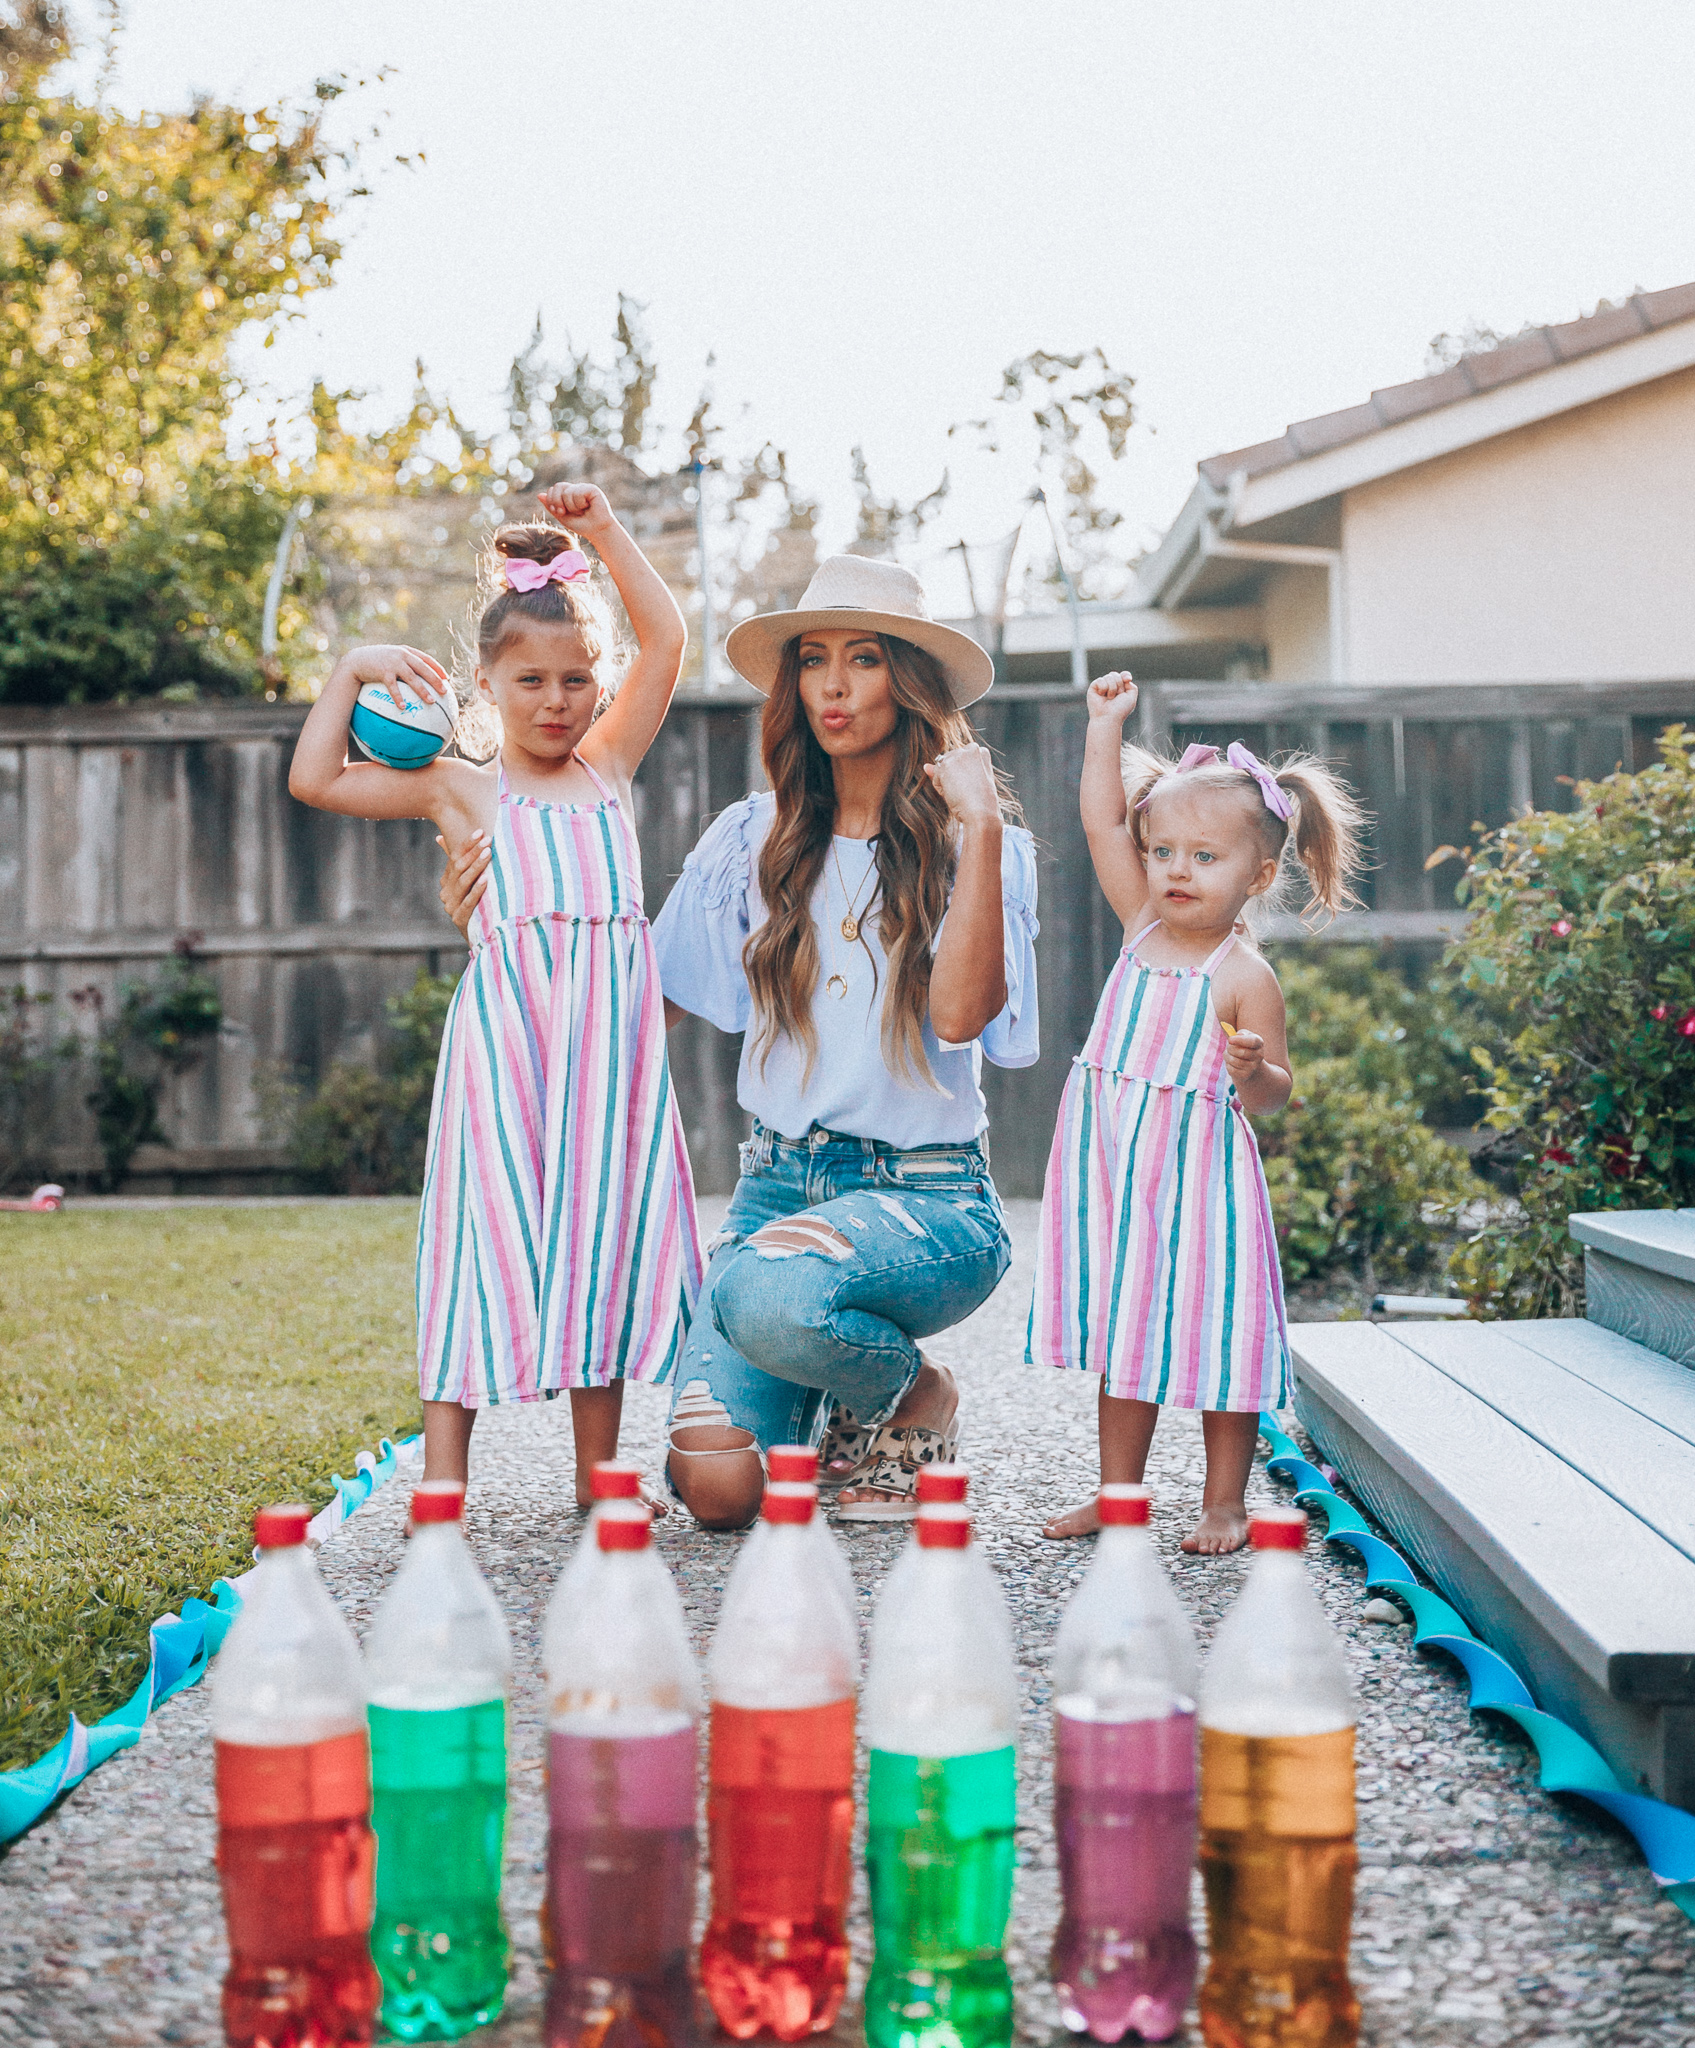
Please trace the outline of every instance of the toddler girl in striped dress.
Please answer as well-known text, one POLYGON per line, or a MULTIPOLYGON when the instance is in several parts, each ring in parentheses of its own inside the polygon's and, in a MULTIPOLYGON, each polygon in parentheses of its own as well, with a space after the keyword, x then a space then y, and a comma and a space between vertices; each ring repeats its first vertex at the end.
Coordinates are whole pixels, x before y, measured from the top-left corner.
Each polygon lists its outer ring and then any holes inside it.
MULTIPOLYGON (((1127 938, 1067 1084, 1046 1177, 1027 1359, 1098 1373, 1101 1480, 1139 1483, 1162 1404, 1200 1409, 1207 1460, 1202 1515, 1182 1547, 1203 1554, 1233 1551, 1246 1540, 1245 1492, 1261 1409, 1284 1406, 1290 1392, 1283 1292, 1266 1182, 1248 1117, 1282 1109, 1292 1090, 1283 998, 1271 966, 1236 931, 1245 905, 1273 894, 1289 862, 1303 868, 1314 902, 1333 913, 1349 902, 1360 863, 1360 810, 1322 762, 1298 756, 1271 770, 1242 746, 1191 746, 1177 763, 1122 744, 1122 724, 1137 700, 1131 677, 1115 673, 1091 685, 1080 807, 1096 873, 1127 938)), ((1048 1537, 1085 1536, 1098 1526, 1093 1502, 1045 1525, 1048 1537)))
POLYGON ((476 698, 499 717, 500 749, 489 765, 442 756, 414 771, 347 759, 350 721, 360 687, 369 682, 455 705, 445 669, 407 646, 361 647, 340 660, 305 723, 290 776, 291 792, 321 808, 367 818, 433 818, 458 869, 482 887, 468 926, 472 957, 449 1006, 435 1082, 415 1278, 427 1479, 465 1479, 475 1414, 482 1406, 571 1394, 579 1504, 588 1505, 589 1466, 616 1453, 624 1379, 664 1379, 680 1349, 702 1273, 691 1176, 666 1058, 663 999, 643 902, 631 778, 664 719, 680 672, 686 634, 676 603, 596 488, 564 484, 540 495, 544 511, 570 526, 506 526, 494 534, 477 634, 476 698), (591 542, 620 594, 639 645, 621 687, 608 698, 601 673, 614 633, 573 533, 591 542))

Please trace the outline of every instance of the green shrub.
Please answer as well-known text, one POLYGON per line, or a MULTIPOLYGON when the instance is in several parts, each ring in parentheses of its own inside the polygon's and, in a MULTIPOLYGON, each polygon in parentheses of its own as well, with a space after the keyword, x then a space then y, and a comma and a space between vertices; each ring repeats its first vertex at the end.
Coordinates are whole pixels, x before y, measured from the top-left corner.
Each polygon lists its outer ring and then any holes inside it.
POLYGON ((95 1116, 97 1136, 105 1164, 100 1184, 110 1192, 122 1183, 136 1150, 145 1143, 170 1143, 158 1120, 159 1102, 166 1078, 193 1066, 222 1025, 222 1007, 216 983, 192 965, 186 949, 181 951, 156 983, 127 983, 121 989, 115 1014, 105 1016, 103 993, 96 985, 73 993, 72 1001, 93 1011, 99 1020, 92 1057, 95 1084, 85 1100, 95 1116))
POLYGON ((1695 736, 1673 726, 1657 742, 1661 759, 1645 771, 1576 784, 1573 812, 1531 814, 1486 836, 1469 861, 1458 895, 1473 908, 1466 932, 1448 953, 1466 987, 1485 989, 1509 1022, 1499 1047, 1476 1049, 1498 1151, 1513 1160, 1521 1214, 1494 1218, 1455 1255, 1452 1271, 1481 1312, 1531 1317, 1582 1312, 1582 1265, 1566 1228, 1569 1213, 1600 1209, 1676 1207, 1695 1200, 1695 736))
POLYGON ((1295 1091, 1285 1111, 1256 1121, 1285 1278, 1290 1286, 1351 1268, 1368 1295, 1383 1281, 1430 1272, 1450 1241, 1458 1208, 1483 1192, 1464 1154, 1429 1127, 1435 1111, 1446 1121, 1464 1109, 1468 1086, 1462 1034, 1451 999, 1439 985, 1416 991, 1366 949, 1336 949, 1319 958, 1288 953, 1277 963, 1288 1011, 1295 1091))
POLYGON ((33 993, 21 984, 0 992, 0 1194, 31 1188, 47 1179, 50 1168, 47 1138, 57 1074, 78 1049, 73 1037, 53 1038, 47 1014, 55 999, 47 993, 33 993))
POLYGON ((284 1111, 292 1164, 315 1190, 347 1194, 419 1193, 422 1188, 429 1119, 441 1036, 457 976, 432 977, 421 969, 410 990, 385 1005, 395 1030, 378 1069, 345 1062, 334 1062, 315 1095, 289 1103, 284 1111))

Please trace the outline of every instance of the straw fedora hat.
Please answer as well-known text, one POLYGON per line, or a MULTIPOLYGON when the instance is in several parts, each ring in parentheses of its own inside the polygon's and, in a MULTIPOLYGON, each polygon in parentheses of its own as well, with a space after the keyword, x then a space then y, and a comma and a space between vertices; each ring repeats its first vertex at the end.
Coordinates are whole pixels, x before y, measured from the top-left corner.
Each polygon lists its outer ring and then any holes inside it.
POLYGON ((994 676, 992 658, 968 634, 930 620, 920 581, 912 572, 891 562, 839 554, 820 562, 796 609, 755 616, 735 626, 725 641, 725 654, 736 671, 759 692, 767 695, 776 681, 785 644, 806 632, 856 627, 908 641, 935 657, 958 707, 969 705, 990 690, 994 676))

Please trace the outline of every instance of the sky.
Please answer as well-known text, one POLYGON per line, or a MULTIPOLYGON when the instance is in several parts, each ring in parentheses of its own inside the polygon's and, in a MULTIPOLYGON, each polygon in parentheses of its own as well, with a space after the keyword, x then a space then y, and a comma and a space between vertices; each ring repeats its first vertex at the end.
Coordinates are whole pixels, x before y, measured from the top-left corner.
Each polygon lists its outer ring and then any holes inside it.
POLYGON ((336 103, 345 133, 381 121, 339 279, 263 359, 280 386, 304 389, 314 372, 401 409, 417 356, 465 414, 492 423, 507 366, 540 312, 549 334, 601 344, 622 290, 645 302, 661 368, 660 412, 680 426, 707 379, 743 440, 786 448, 800 485, 822 500, 825 544, 848 538, 854 506, 848 451, 862 444, 879 491, 917 498, 952 464, 955 490, 923 547, 1006 533, 1035 478, 1032 446, 1014 437, 998 459, 970 455, 947 427, 982 414, 1004 364, 1028 350, 1099 347, 1136 380, 1137 426, 1106 484, 1130 552, 1155 540, 1187 496, 1198 460, 1419 374, 1437 332, 1571 319, 1603 298, 1695 280, 1695 10, 1684 0, 1420 0, 1047 0, 621 0, 604 5, 476 0, 128 0, 109 95, 125 109, 180 107, 197 92, 257 105, 335 71, 382 79, 336 103))

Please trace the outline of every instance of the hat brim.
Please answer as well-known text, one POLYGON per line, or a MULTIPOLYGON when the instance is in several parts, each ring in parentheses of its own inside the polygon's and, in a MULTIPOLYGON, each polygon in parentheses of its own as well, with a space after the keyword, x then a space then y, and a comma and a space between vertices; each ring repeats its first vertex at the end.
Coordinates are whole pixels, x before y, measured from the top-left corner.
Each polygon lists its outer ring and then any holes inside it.
POLYGON ((955 628, 900 614, 848 607, 768 613, 745 620, 732 629, 724 644, 725 655, 736 672, 758 692, 768 696, 778 675, 785 646, 807 632, 854 629, 904 640, 926 651, 937 661, 957 708, 964 708, 986 694, 994 682, 993 658, 974 639, 955 628))

